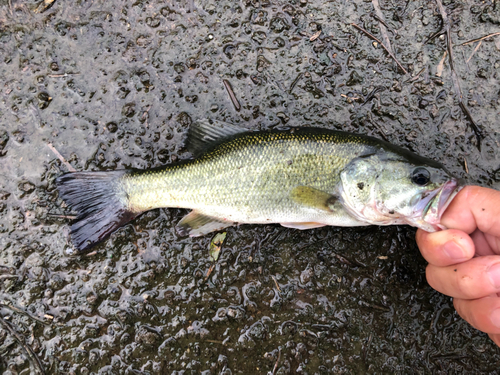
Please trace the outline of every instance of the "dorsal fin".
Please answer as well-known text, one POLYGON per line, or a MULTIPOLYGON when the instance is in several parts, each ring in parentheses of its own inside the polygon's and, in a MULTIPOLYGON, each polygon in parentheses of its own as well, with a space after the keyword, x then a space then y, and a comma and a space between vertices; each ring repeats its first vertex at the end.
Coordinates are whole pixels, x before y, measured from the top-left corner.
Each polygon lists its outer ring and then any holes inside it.
POLYGON ((192 124, 188 132, 188 136, 186 146, 189 151, 196 157, 202 153, 208 148, 219 141, 238 134, 249 132, 249 130, 224 122, 216 120, 200 120, 192 124))

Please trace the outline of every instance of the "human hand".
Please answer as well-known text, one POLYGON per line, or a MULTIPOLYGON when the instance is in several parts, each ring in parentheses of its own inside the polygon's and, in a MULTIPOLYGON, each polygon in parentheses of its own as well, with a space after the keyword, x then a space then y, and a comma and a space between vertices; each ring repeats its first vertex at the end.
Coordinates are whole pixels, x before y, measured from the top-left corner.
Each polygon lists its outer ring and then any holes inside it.
POLYGON ((454 298, 454 306, 460 316, 477 329, 486 333, 500 347, 500 191, 474 186, 466 186, 458 193, 442 216, 441 223, 450 229, 433 233, 429 233, 419 229, 416 236, 417 243, 423 256, 429 263, 426 270, 427 280, 431 287, 444 294, 454 298))

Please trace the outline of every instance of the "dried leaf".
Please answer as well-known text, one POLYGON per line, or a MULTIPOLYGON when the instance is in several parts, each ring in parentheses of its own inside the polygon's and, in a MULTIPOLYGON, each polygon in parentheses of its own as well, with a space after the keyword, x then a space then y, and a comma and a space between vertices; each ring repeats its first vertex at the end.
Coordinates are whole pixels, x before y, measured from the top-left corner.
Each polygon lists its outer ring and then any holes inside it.
POLYGON ((218 260, 219 254, 221 250, 222 246, 227 234, 227 232, 223 232, 215 235, 212 239, 210 245, 209 253, 210 257, 210 260, 214 262, 218 260))
POLYGON ((41 2, 35 10, 34 12, 37 13, 42 13, 44 12, 52 6, 55 0, 43 0, 45 1, 41 2))
POLYGON ((315 40, 320 36, 322 31, 320 30, 318 31, 310 37, 310 40, 311 42, 315 40))
POLYGON ((435 76, 441 77, 443 70, 444 66, 444 62, 447 55, 447 52, 445 51, 443 56, 437 67, 435 76))

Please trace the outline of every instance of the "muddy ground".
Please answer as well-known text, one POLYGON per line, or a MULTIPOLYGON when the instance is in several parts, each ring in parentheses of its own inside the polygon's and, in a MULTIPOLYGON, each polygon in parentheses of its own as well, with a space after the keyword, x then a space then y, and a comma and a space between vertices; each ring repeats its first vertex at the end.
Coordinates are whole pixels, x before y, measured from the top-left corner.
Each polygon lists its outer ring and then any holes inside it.
POLYGON ((173 229, 186 210, 162 209, 150 211, 116 232, 89 255, 74 254, 68 240, 68 220, 56 215, 70 215, 56 193, 53 179, 70 168, 61 159, 77 170, 110 170, 124 168, 148 168, 190 157, 182 143, 191 122, 209 117, 253 129, 308 125, 358 132, 382 138, 439 161, 469 183, 500 188, 499 118, 500 112, 500 35, 467 44, 462 43, 500 31, 500 2, 488 1, 443 1, 451 25, 454 65, 465 105, 479 128, 480 136, 460 107, 443 35, 432 36, 441 29, 441 16, 435 1, 380 1, 272 0, 214 1, 36 1, 0 0, 0 316, 0 373, 107 374, 393 373, 495 373, 500 362, 499 349, 455 314, 451 299, 432 290, 425 281, 425 263, 414 242, 415 229, 408 227, 326 228, 302 231, 271 225, 229 228, 219 261, 211 263, 208 252, 211 236, 195 239, 179 237, 173 229), (242 108, 237 112, 222 82, 228 79, 242 108), (370 35, 350 24, 355 23, 390 47, 401 68, 370 35))

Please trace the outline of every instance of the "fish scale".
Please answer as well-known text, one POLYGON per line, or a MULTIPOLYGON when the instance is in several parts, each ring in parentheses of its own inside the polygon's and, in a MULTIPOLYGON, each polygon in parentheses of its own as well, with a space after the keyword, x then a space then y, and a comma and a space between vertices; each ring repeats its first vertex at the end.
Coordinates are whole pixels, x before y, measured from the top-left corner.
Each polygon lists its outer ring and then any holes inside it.
POLYGON ((371 151, 373 147, 357 143, 355 138, 344 140, 339 144, 339 137, 311 135, 307 134, 296 136, 292 133, 275 134, 265 133, 257 135, 245 134, 219 146, 208 152, 203 157, 181 165, 168 166, 158 171, 132 174, 124 177, 125 190, 129 197, 129 208, 136 213, 159 207, 179 207, 195 209, 217 217, 219 212, 227 213, 236 208, 245 214, 230 214, 231 220, 257 223, 293 218, 303 214, 305 208, 290 200, 290 192, 294 187, 304 185, 313 187, 323 191, 333 193, 341 171, 351 159, 342 156, 347 149, 358 154, 371 151), (278 202, 281 207, 278 211, 275 206, 278 202))

